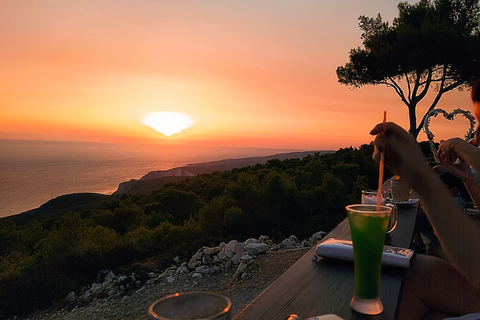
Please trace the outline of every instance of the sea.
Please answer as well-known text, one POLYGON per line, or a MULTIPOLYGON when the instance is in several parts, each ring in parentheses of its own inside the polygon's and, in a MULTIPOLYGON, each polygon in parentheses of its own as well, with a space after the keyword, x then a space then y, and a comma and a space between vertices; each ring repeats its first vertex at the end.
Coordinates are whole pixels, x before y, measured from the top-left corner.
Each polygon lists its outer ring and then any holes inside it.
POLYGON ((281 153, 299 151, 290 149, 267 149, 251 148, 160 145, 136 145, 105 143, 53 141, 15 140, 0 140, 0 218, 24 212, 38 207, 49 200, 65 194, 88 192, 106 194, 112 194, 117 188, 120 183, 134 179, 139 179, 150 171, 165 170, 191 164, 218 160, 265 156, 281 153))

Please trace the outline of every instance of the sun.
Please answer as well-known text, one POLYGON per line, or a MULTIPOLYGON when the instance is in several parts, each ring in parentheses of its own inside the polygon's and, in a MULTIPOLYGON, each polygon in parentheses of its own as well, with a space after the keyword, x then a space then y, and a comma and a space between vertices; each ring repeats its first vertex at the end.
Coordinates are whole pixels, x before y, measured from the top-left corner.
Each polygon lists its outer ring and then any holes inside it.
POLYGON ((182 113, 167 111, 159 111, 145 114, 140 121, 146 126, 150 127, 156 131, 168 136, 181 132, 186 129, 190 127, 194 124, 194 119, 190 116, 182 113))

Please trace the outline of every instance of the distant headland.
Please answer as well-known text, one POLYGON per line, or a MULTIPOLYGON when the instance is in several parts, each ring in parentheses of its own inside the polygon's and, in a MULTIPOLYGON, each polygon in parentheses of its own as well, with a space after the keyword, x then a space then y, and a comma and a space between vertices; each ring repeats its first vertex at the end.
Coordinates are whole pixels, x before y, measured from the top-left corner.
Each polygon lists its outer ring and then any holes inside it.
POLYGON ((303 158, 309 155, 329 153, 336 152, 332 150, 324 150, 322 151, 308 151, 284 153, 260 157, 252 157, 236 159, 227 159, 194 164, 188 164, 184 166, 162 171, 151 171, 139 179, 132 179, 128 181, 120 183, 113 195, 126 194, 136 194, 151 191, 157 189, 167 183, 172 182, 179 181, 189 177, 194 177, 200 174, 209 174, 218 171, 224 171, 259 164, 264 164, 268 161, 274 159, 283 160, 291 158, 303 158))

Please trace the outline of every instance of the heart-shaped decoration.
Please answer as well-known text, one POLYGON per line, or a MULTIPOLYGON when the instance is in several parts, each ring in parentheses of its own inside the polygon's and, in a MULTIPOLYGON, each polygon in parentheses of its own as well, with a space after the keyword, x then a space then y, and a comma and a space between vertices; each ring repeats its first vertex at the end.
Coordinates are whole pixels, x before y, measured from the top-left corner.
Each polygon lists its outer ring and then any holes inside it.
POLYGON ((429 112, 425 118, 424 122, 424 126, 423 128, 429 140, 432 142, 435 136, 429 129, 431 117, 435 117, 439 114, 443 115, 445 119, 453 121, 455 116, 459 114, 469 120, 470 125, 465 136, 465 140, 467 141, 473 137, 473 133, 475 124, 475 117, 468 111, 463 110, 458 108, 452 112, 448 113, 442 109, 434 109, 429 112))
POLYGON ((435 117, 439 114, 443 115, 445 119, 453 121, 455 116, 459 114, 463 116, 469 120, 470 126, 465 136, 465 142, 472 138, 475 124, 475 117, 468 111, 463 110, 458 108, 452 112, 448 113, 442 109, 434 109, 429 112, 425 118, 423 128, 428 138, 431 150, 434 158, 436 162, 440 162, 436 155, 436 149, 435 144, 433 140, 435 136, 429 129, 431 117, 435 117))

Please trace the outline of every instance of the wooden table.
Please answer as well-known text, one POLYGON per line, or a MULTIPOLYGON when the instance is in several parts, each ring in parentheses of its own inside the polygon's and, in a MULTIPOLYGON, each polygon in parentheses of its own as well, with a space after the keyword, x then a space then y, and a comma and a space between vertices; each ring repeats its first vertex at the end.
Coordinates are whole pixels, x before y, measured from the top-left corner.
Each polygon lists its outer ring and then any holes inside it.
MULTIPOLYGON (((353 262, 342 261, 333 259, 321 258, 317 261, 312 260, 316 247, 314 246, 270 286, 236 316, 234 320, 255 320, 259 319, 270 320, 284 320, 291 314, 296 314, 302 319, 327 314, 335 314, 344 319, 395 319, 404 275, 405 269, 392 267, 382 267, 380 295, 384 308, 383 314, 375 316, 367 316, 359 314, 352 310, 349 304, 354 292, 354 283, 353 262)), ((397 227, 386 237, 386 244, 409 248, 411 243, 418 208, 418 204, 412 206, 399 208, 397 227)), ((322 240, 323 241, 329 238, 351 239, 348 220, 347 218, 322 240)))

